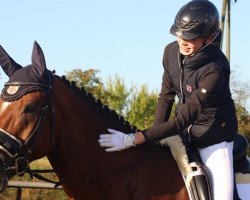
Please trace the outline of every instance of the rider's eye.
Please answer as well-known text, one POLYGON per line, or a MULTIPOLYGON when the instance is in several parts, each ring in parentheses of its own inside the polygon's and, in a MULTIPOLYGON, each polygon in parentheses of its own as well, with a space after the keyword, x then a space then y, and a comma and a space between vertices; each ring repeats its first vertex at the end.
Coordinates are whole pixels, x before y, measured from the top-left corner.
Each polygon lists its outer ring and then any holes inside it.
POLYGON ((27 105, 24 110, 24 113, 35 113, 37 109, 38 108, 34 105, 27 105))

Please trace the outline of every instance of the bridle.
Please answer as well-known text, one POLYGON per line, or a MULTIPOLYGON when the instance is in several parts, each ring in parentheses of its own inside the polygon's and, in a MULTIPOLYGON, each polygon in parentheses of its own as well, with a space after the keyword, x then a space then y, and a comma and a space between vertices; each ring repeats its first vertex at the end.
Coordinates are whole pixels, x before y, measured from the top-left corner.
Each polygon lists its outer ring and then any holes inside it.
MULTIPOLYGON (((4 158, 1 153, 0 159, 1 165, 2 163, 6 172, 13 172, 17 175, 21 176, 29 170, 27 158, 31 153, 36 140, 40 134, 45 117, 48 110, 52 110, 51 104, 52 84, 52 72, 48 71, 47 70, 49 79, 48 84, 44 84, 32 82, 11 82, 5 83, 5 86, 38 86, 44 89, 46 94, 46 100, 44 106, 41 108, 39 116, 28 138, 24 142, 19 139, 11 134, 7 131, 1 128, 0 129, 0 150, 4 152, 8 158, 4 158)), ((52 128, 51 134, 53 139, 54 132, 53 134, 53 128, 52 128)), ((54 141, 52 138, 52 142, 54 141)), ((53 148, 53 143, 52 146, 53 148)))

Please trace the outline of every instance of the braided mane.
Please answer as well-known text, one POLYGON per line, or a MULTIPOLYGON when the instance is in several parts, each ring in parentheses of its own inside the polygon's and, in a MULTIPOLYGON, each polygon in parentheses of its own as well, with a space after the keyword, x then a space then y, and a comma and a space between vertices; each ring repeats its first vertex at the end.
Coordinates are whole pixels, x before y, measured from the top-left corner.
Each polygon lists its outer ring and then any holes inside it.
POLYGON ((138 130, 136 126, 132 126, 129 122, 130 121, 125 120, 123 116, 119 115, 115 110, 109 108, 109 106, 102 103, 103 102, 99 99, 96 99, 92 93, 86 91, 84 87, 77 87, 75 82, 74 81, 70 81, 64 76, 62 76, 60 77, 54 74, 54 76, 56 76, 58 78, 73 91, 75 92, 86 99, 87 99, 91 102, 92 102, 98 107, 105 112, 107 112, 113 119, 118 121, 121 125, 129 127, 131 130, 131 131, 135 132, 138 130))

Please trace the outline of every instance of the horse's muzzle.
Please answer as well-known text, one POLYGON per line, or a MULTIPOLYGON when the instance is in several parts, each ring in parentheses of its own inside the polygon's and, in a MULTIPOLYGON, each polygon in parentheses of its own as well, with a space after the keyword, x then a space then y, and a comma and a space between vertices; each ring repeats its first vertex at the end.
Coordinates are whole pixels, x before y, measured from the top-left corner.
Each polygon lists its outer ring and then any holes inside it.
POLYGON ((3 164, 0 162, 0 193, 4 192, 8 184, 8 177, 5 169, 3 164))

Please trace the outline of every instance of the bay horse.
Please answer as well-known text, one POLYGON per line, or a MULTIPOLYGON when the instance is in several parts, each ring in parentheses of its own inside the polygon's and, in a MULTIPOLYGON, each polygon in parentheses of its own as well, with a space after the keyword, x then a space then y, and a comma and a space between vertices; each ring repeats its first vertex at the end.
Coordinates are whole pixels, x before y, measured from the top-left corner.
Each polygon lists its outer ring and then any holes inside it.
POLYGON ((32 52, 32 64, 24 67, 17 64, 0 45, 0 65, 9 78, 2 91, 0 102, 0 177, 1 191, 5 190, 8 180, 15 175, 22 175, 26 172, 31 161, 47 156, 64 190, 71 199, 84 200, 188 200, 189 198, 183 179, 175 161, 172 156, 169 149, 165 147, 158 146, 153 143, 138 146, 125 151, 109 153, 99 146, 98 140, 100 133, 105 133, 108 127, 128 133, 135 132, 136 128, 132 126, 114 111, 100 101, 94 98, 92 94, 87 92, 83 89, 78 88, 64 77, 59 77, 47 69, 43 51, 36 41, 32 52))

